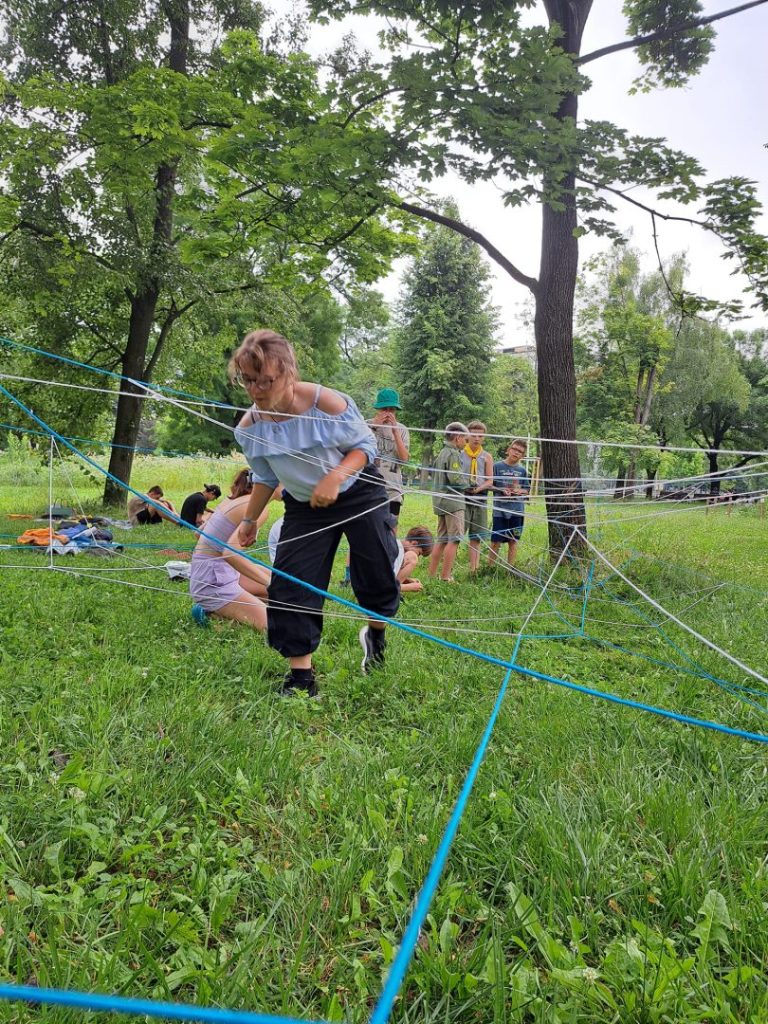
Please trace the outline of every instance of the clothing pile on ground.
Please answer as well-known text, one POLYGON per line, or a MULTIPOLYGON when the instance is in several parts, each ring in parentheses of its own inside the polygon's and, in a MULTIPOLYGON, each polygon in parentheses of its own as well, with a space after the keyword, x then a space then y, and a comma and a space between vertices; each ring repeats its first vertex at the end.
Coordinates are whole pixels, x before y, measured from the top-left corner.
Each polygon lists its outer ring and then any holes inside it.
POLYGON ((102 521, 84 517, 78 520, 62 519, 53 529, 50 525, 43 528, 27 530, 17 538, 17 543, 58 555, 75 555, 85 552, 102 554, 107 552, 112 553, 123 550, 123 544, 113 543, 113 533, 103 528, 102 521))

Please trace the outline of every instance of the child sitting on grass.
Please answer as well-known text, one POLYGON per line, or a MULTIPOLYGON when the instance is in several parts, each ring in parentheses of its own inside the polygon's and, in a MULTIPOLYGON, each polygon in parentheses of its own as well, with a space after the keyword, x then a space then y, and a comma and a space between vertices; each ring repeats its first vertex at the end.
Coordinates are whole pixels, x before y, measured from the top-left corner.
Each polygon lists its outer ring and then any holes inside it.
MULTIPOLYGON (((235 476, 229 497, 221 502, 208 520, 193 552, 190 576, 190 593, 194 600, 192 616, 199 625, 208 625, 209 614, 247 624, 260 631, 265 631, 267 622, 265 602, 271 574, 247 558, 222 547, 222 543, 240 549, 237 533, 248 504, 253 487, 250 470, 243 469, 235 476)), ((265 508, 262 520, 266 518, 267 512, 265 508)))
POLYGON ((423 583, 411 576, 420 556, 427 558, 431 555, 434 545, 434 538, 430 530, 423 526, 415 526, 410 529, 402 541, 398 540, 398 555, 394 567, 396 576, 400 584, 401 592, 419 592, 423 590, 423 583))

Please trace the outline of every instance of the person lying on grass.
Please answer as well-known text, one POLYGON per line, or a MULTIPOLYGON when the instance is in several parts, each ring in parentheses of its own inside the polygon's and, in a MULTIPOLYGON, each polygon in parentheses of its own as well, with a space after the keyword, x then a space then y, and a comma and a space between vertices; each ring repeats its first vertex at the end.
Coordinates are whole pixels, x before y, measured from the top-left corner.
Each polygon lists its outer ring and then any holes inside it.
MULTIPOLYGON (((221 502, 208 520, 194 550, 191 562, 190 593, 195 601, 192 610, 193 619, 202 625, 208 625, 208 614, 241 622, 261 631, 265 630, 267 621, 265 599, 271 574, 243 556, 221 547, 218 541, 240 549, 237 533, 247 507, 253 487, 250 470, 242 469, 234 478, 230 495, 221 502)), ((266 508, 259 517, 259 525, 267 518, 266 508)))
MULTIPOLYGON (((350 545, 351 586, 360 605, 389 618, 399 607, 400 589, 391 571, 397 542, 387 524, 389 500, 380 474, 373 464, 378 455, 375 439, 351 398, 321 385, 300 380, 294 350, 286 339, 270 329, 249 332, 229 363, 230 377, 245 389, 253 403, 234 432, 256 480, 238 535, 244 548, 254 542, 258 518, 278 483, 282 483, 285 508, 284 524, 274 568, 295 578, 291 580, 274 571, 268 590, 268 643, 290 661, 282 691, 285 695, 303 691, 313 696, 318 692, 311 657, 321 640, 323 597, 303 587, 301 580, 323 591, 328 588, 334 557, 343 534, 350 545)), ((383 667, 385 642, 384 622, 370 619, 358 635, 364 651, 363 671, 383 667)))

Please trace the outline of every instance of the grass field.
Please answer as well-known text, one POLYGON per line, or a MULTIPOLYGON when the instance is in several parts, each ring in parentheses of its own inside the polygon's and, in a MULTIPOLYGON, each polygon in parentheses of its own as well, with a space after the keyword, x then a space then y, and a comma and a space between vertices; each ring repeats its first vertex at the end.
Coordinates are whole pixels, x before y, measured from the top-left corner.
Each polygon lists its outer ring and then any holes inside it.
MULTIPOLYGON (((16 981, 357 1022, 369 1013, 503 679, 503 670, 391 630, 386 672, 362 677, 356 619, 329 617, 317 659, 323 699, 282 701, 275 695, 284 665, 259 636, 235 625, 203 631, 191 625, 185 587, 167 580, 161 548, 127 548, 124 558, 61 562, 92 577, 46 571, 42 554, 0 550, 1 575, 0 608, 0 861, 3 877, 0 948, 3 975, 16 981), (120 586, 112 577, 161 589, 120 586)), ((768 868, 766 839, 767 749, 756 744, 680 725, 515 675, 393 1019, 412 1022, 768 1022, 768 868)), ((524 639, 520 664, 589 686, 757 732, 768 732, 765 698, 750 694, 752 705, 694 670, 686 657, 729 684, 760 686, 676 627, 651 628, 662 617, 647 605, 639 616, 631 590, 597 566, 581 639, 582 592, 555 588, 539 605, 525 632, 571 635, 569 639, 524 639)), ((633 580, 699 631, 765 674, 768 524, 753 507, 732 513, 688 511, 642 519, 667 507, 639 502, 592 508, 591 536, 633 580)), ((456 587, 434 584, 405 601, 399 618, 505 659, 540 588, 501 571, 470 583, 462 551, 456 587)), ((29 523, 6 514, 40 511, 48 501, 47 473, 31 461, 12 466, 0 456, 0 543, 10 543, 29 523)), ((237 467, 189 460, 145 459, 137 464, 134 483, 142 489, 159 482, 176 503, 211 477, 224 485, 237 467)), ((54 498, 96 510, 99 487, 68 464, 56 466, 54 498)), ((543 507, 534 502, 520 553, 521 568, 545 577, 543 507)), ((99 1016, 5 1005, 0 1020, 54 1022, 100 1020, 99 1016)), ((166 524, 117 535, 128 543, 180 547, 192 538, 166 524)), ((410 498, 402 523, 434 522, 424 499, 410 498)), ((554 582, 576 586, 582 575, 568 565, 554 582)))

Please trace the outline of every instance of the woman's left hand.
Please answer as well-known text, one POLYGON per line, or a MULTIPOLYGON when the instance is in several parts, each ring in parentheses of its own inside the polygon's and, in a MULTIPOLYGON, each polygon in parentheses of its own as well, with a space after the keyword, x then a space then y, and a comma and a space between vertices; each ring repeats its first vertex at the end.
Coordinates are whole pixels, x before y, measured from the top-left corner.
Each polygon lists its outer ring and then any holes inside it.
POLYGON ((335 503, 338 497, 341 481, 337 473, 332 471, 324 477, 316 485, 310 498, 310 507, 315 508, 322 508, 327 507, 335 503))

